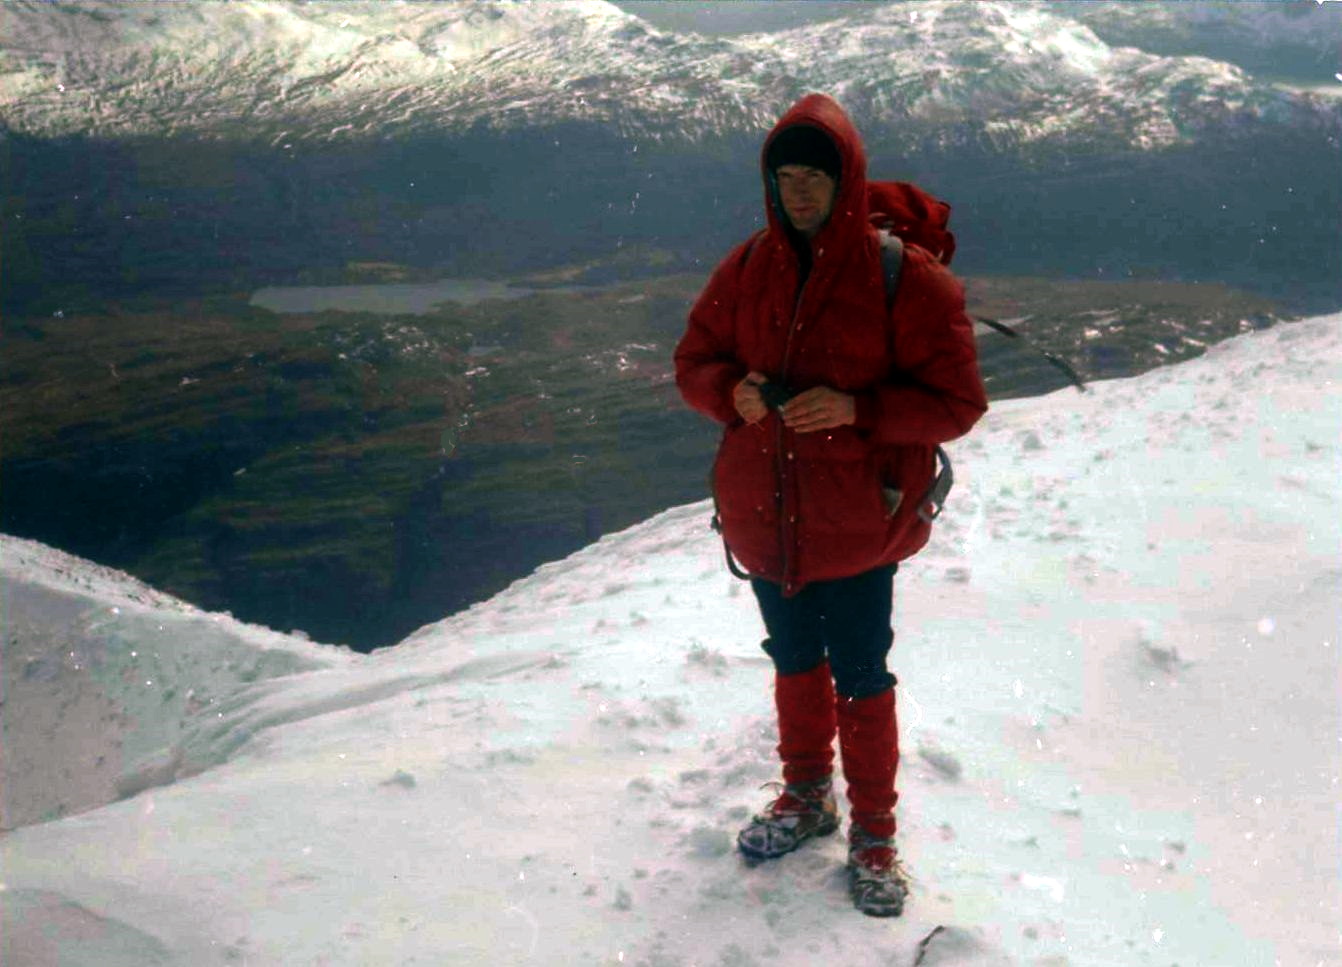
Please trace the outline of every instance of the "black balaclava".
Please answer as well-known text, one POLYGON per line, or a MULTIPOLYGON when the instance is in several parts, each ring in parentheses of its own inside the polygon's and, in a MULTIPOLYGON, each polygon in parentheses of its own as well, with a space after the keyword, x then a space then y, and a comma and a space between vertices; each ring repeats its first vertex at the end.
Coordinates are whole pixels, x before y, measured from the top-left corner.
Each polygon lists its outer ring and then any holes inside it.
POLYGON ((838 184, 842 168, 842 159, 838 150, 828 135, 818 128, 808 125, 795 125, 780 132, 770 144, 766 156, 766 164, 769 174, 771 192, 775 206, 799 260, 799 289, 809 275, 812 260, 809 242, 793 229, 783 209, 777 187, 776 172, 779 167, 789 164, 805 165, 822 171, 838 184))
POLYGON ((820 129, 807 125, 796 125, 783 130, 771 143, 766 156, 766 165, 772 176, 780 166, 799 163, 822 171, 838 183, 842 168, 842 159, 832 140, 820 129))

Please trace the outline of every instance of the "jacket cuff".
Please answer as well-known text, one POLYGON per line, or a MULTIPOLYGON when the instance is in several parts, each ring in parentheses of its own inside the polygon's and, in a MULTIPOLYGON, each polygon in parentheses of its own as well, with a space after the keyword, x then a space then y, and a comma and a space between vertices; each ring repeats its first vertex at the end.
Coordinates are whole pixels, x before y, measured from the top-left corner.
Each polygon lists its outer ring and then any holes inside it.
POLYGON ((731 424, 741 418, 736 409, 734 398, 734 391, 736 386, 745 375, 744 371, 739 375, 733 374, 727 379, 720 395, 722 420, 725 424, 731 424))
POLYGON ((857 430, 869 433, 875 429, 879 421, 880 410, 879 401, 876 394, 871 392, 854 393, 855 405, 855 415, 854 426, 857 430))

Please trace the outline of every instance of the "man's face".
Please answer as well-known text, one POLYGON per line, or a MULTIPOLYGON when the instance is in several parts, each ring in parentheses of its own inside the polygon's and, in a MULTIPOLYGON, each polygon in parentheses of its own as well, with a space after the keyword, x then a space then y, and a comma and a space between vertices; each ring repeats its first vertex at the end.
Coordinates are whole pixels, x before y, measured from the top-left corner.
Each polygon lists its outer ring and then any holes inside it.
POLYGON ((780 198, 784 211, 794 228, 805 237, 810 238, 818 232, 830 215, 836 194, 836 181, 820 169, 798 164, 784 164, 775 171, 780 198))

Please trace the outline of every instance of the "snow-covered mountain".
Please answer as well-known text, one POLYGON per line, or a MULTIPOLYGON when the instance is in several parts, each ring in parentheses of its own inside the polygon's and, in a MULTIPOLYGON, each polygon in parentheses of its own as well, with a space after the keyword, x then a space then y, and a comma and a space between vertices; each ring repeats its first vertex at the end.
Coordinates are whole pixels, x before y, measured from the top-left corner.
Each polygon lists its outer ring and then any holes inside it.
MULTIPOLYGON (((937 2, 875 5, 848 18, 777 33, 721 38, 666 34, 604 2, 387 4, 368 2, 289 4, 242 0, 219 4, 9 3, 0 7, 4 73, 0 75, 0 110, 9 129, 38 136, 154 137, 185 136, 297 143, 397 138, 427 131, 515 128, 589 122, 615 126, 632 137, 698 140, 765 128, 797 96, 814 88, 838 95, 868 131, 889 128, 922 137, 968 121, 984 125, 988 136, 1013 144, 1072 143, 1149 148, 1181 144, 1223 124, 1339 125, 1336 105, 1276 88, 1231 65, 1196 57, 1164 57, 1106 43, 1064 5, 937 2)), ((1312 23, 1314 36, 1336 35, 1339 21, 1329 10, 1289 22, 1312 23)), ((1104 22, 1130 24, 1137 14, 1109 11, 1104 22)))
POLYGON ((901 680, 900 848, 913 876, 912 898, 899 921, 874 921, 853 911, 845 893, 840 836, 751 869, 733 851, 733 833, 768 795, 758 785, 777 776, 770 667, 752 594, 726 573, 706 502, 677 507, 532 573, 498 595, 370 656, 353 655, 196 612, 135 582, 30 542, 0 536, 5 796, 74 813, 0 836, 0 958, 6 967, 287 964, 863 965, 974 967, 1342 966, 1342 707, 1337 686, 1342 670, 1342 515, 1342 314, 1236 337, 1196 360, 1130 378, 997 405, 955 451, 958 481, 932 543, 897 576, 894 667, 901 680), (95 770, 131 779, 111 794, 81 781, 95 770))
POLYGON ((1074 3, 1064 0, 1049 6, 1058 13, 1087 25, 1109 45, 1138 47, 1150 53, 1171 56, 1201 56, 1229 62, 1269 78, 1287 78, 1319 84, 1330 82, 1335 91, 1342 93, 1336 74, 1342 66, 1342 15, 1313 0, 1244 0, 1240 2, 1132 2, 1126 0, 1074 3))
POLYGON ((1310 312, 1336 305, 1342 257, 1334 242, 1341 217, 1342 100, 1260 69, 1309 36, 1342 42, 1342 5, 1291 5, 1289 14, 1244 7, 1261 41, 1215 4, 1149 3, 1139 12, 1074 4, 924 2, 854 5, 851 15, 778 32, 720 36, 664 31, 601 0, 556 3, 442 2, 0 3, 0 125, 5 153, 7 254, 0 299, 12 312, 61 310, 70 293, 192 287, 242 288, 360 261, 397 262, 453 275, 502 275, 603 258, 631 241, 670 253, 681 268, 702 267, 761 219, 756 159, 760 135, 789 103, 812 89, 836 95, 863 131, 874 176, 918 181, 955 205, 961 271, 1008 274, 1214 279, 1308 300, 1310 312))

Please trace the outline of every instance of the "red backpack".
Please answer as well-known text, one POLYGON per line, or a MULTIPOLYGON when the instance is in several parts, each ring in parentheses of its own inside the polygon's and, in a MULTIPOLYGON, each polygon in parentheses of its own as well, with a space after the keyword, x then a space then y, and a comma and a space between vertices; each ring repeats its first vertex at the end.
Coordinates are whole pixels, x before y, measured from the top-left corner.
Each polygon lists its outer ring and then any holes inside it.
POLYGON ((917 245, 930 253, 943 265, 950 265, 956 246, 954 235, 947 227, 951 208, 948 204, 935 198, 911 183, 882 181, 867 183, 869 218, 873 225, 901 239, 904 243, 917 245))

